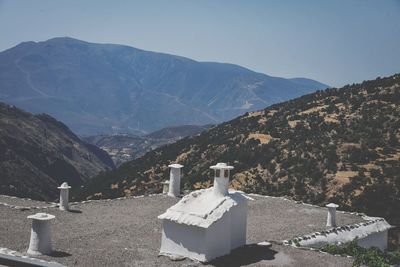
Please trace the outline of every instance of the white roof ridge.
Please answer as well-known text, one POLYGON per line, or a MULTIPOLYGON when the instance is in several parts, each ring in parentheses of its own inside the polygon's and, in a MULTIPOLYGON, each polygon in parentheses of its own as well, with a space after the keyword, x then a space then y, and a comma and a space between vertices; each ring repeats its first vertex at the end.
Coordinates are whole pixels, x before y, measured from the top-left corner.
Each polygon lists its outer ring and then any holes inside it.
MULTIPOLYGON (((392 227, 384 218, 378 217, 370 217, 366 216, 362 218, 366 220, 366 221, 358 223, 335 227, 330 229, 318 232, 315 232, 291 239, 298 242, 301 246, 310 247, 317 247, 329 243, 337 243, 339 242, 344 243, 352 241, 356 237, 360 238, 364 238, 370 235, 370 234, 382 232, 391 229, 392 227)), ((287 244, 294 243, 291 241, 286 241, 287 244)))
POLYGON ((209 208, 203 213, 193 212, 189 212, 189 214, 203 218, 207 218, 208 216, 208 214, 212 213, 212 212, 224 203, 227 199, 226 197, 220 199, 222 200, 216 205, 212 206, 209 208))

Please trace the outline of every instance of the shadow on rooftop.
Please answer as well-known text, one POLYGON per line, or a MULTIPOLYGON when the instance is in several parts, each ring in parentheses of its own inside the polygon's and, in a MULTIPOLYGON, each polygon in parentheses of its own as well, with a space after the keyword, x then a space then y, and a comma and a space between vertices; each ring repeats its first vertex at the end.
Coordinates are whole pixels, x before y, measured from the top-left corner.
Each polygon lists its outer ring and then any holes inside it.
POLYGON ((66 252, 60 251, 52 251, 52 253, 48 256, 59 258, 72 256, 72 254, 66 252))
POLYGON ((259 262, 263 260, 273 260, 278 252, 269 248, 265 246, 261 246, 256 244, 249 244, 245 246, 234 250, 228 255, 220 257, 208 263, 217 267, 221 266, 225 266, 236 267, 243 266, 259 262))
POLYGON ((81 210, 73 209, 69 209, 68 212, 75 213, 82 213, 82 211, 81 210))

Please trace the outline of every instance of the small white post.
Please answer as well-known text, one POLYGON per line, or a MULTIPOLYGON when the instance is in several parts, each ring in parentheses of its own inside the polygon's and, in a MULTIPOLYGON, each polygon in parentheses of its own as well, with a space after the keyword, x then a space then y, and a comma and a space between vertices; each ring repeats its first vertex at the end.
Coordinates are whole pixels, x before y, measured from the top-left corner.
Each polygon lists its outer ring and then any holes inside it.
POLYGON ((217 163, 216 165, 209 167, 214 170, 214 184, 213 189, 215 194, 219 197, 223 197, 227 195, 228 195, 228 191, 229 181, 230 171, 234 168, 233 166, 229 166, 225 163, 217 163))
POLYGON ((27 253, 31 255, 47 255, 52 253, 51 233, 50 220, 55 218, 55 216, 50 214, 42 213, 38 213, 34 215, 27 216, 28 219, 32 219, 32 226, 31 231, 30 242, 29 247, 27 253))
POLYGON ((325 206, 328 208, 327 221, 326 227, 336 227, 336 209, 338 206, 339 205, 332 203, 330 203, 325 206))
POLYGON ((178 197, 180 196, 180 192, 181 174, 181 169, 183 166, 184 165, 176 164, 172 164, 167 167, 170 167, 170 175, 169 188, 168 195, 174 197, 178 197))
POLYGON ((168 194, 169 190, 169 181, 165 181, 161 183, 163 184, 163 189, 162 193, 164 194, 168 194))
POLYGON ((68 210, 69 208, 69 190, 71 187, 70 185, 69 187, 67 182, 65 182, 57 189, 60 189, 60 198, 59 209, 62 210, 68 210))

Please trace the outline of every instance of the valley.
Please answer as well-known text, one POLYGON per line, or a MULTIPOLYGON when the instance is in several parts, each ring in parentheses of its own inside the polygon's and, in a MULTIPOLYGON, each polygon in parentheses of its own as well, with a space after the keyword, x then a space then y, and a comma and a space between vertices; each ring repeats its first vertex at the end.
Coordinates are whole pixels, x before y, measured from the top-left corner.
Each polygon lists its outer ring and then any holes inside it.
POLYGON ((115 165, 118 166, 127 161, 133 160, 142 156, 148 152, 164 145, 173 143, 185 137, 197 135, 211 127, 211 125, 200 126, 190 125, 182 125, 184 126, 167 127, 149 134, 145 135, 118 134, 110 135, 101 135, 82 137, 85 142, 98 146, 109 154, 113 160, 115 165))

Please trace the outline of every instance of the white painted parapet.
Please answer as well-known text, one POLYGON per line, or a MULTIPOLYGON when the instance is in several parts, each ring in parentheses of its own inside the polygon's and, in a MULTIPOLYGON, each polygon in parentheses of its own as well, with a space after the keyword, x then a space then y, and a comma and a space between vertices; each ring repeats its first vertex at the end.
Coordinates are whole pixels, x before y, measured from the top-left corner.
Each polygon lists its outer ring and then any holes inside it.
POLYGON ((59 209, 62 210, 68 210, 69 208, 69 190, 71 187, 70 185, 69 187, 67 182, 65 182, 57 189, 60 189, 60 198, 59 209))
POLYGON ((228 195, 228 191, 229 181, 230 171, 234 168, 233 166, 229 166, 225 163, 218 163, 215 165, 209 168, 214 170, 214 183, 213 190, 215 195, 219 197, 223 197, 228 195))
POLYGON ((336 209, 338 206, 339 205, 332 203, 330 203, 325 206, 328 208, 327 221, 326 227, 336 227, 336 209))
POLYGON ((51 231, 50 220, 54 219, 56 216, 44 213, 38 213, 34 215, 27 216, 28 219, 32 219, 32 226, 31 231, 30 242, 29 247, 27 253, 31 255, 38 255, 49 254, 52 252, 51 235, 51 231))
POLYGON ((183 166, 184 165, 176 164, 172 164, 167 167, 170 167, 170 175, 169 188, 168 195, 174 197, 179 197, 180 195, 181 174, 181 169, 183 166))
POLYGON ((356 238, 358 239, 358 245, 366 248, 377 247, 383 251, 387 248, 388 236, 388 230, 392 228, 392 226, 386 222, 386 220, 382 218, 364 217, 362 218, 366 221, 355 224, 342 226, 329 229, 324 231, 316 232, 289 240, 282 241, 284 245, 294 245, 298 244, 302 247, 320 248, 327 244, 343 244, 352 241, 356 238))

